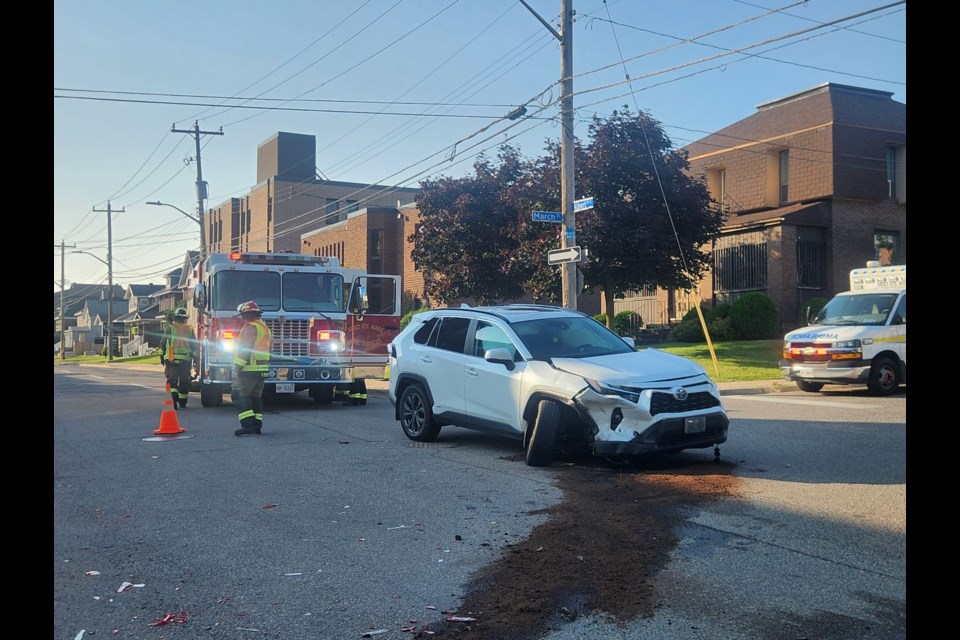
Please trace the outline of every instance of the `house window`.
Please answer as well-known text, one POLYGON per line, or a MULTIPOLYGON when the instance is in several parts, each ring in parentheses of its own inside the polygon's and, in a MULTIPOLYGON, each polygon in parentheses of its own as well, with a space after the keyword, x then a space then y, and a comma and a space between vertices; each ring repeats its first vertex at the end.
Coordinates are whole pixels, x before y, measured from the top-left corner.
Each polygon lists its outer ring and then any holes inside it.
POLYGON ((339 217, 338 213, 339 211, 339 200, 335 199, 327 198, 325 206, 325 220, 327 224, 332 224, 338 221, 339 217))
POLYGON ((779 204, 785 204, 788 200, 789 168, 789 150, 783 150, 779 152, 779 204))
POLYGON ((767 248, 765 243, 747 244, 713 250, 713 287, 715 292, 731 292, 761 290, 767 288, 767 248))
POLYGON ((348 214, 353 213, 359 210, 358 204, 356 200, 346 200, 346 213, 348 214))
POLYGON ((888 198, 896 198, 896 147, 888 146, 886 149, 886 169, 888 189, 888 198))
POLYGON ((879 261, 881 266, 885 266, 893 264, 898 244, 898 233, 893 231, 875 231, 873 239, 875 259, 879 261))

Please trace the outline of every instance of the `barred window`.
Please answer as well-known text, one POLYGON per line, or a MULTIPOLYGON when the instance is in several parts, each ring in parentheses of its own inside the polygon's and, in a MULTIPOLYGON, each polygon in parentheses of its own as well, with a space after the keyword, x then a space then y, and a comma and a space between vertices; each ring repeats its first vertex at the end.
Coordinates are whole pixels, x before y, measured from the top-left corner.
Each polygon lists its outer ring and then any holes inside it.
POLYGON ((824 241, 814 240, 805 240, 797 239, 796 247, 797 286, 801 288, 812 288, 821 289, 826 287, 826 247, 824 241))
POLYGON ((713 286, 715 292, 728 292, 767 289, 767 254, 766 243, 756 243, 724 248, 715 249, 713 253, 713 286))

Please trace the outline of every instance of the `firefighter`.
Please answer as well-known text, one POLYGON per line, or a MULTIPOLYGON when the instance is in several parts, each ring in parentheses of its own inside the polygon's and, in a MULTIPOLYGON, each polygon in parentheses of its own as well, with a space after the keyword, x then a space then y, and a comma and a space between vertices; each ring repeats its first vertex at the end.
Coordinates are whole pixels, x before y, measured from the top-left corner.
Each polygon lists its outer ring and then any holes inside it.
POLYGON ((197 341, 192 327, 187 323, 188 315, 186 308, 180 307, 175 310, 172 316, 172 320, 167 326, 160 344, 160 360, 164 368, 164 374, 170 389, 171 395, 175 409, 186 407, 191 383, 191 368, 197 357, 196 349, 197 341))
POLYGON ((261 320, 262 313, 255 301, 248 301, 239 305, 238 310, 244 323, 237 340, 233 364, 232 400, 237 407, 240 426, 235 432, 236 436, 260 434, 262 429, 262 395, 264 387, 264 379, 268 373, 272 338, 270 329, 261 320))

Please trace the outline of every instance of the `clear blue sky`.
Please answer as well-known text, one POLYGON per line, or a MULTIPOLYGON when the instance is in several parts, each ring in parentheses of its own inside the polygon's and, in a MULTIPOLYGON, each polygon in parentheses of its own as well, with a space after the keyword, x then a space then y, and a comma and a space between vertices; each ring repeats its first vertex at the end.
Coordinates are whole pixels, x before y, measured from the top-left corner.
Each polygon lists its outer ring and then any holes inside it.
MULTIPOLYGON (((107 213, 108 200, 114 212, 112 224, 114 283, 157 283, 200 243, 198 226, 173 208, 145 205, 158 200, 196 214, 194 139, 170 129, 223 130, 223 135, 201 137, 202 172, 209 185, 208 207, 247 194, 256 181, 256 147, 279 131, 316 135, 318 171, 331 180, 415 187, 423 177, 467 174, 481 148, 491 153, 507 139, 529 156, 541 155, 546 139, 559 139, 559 105, 539 107, 559 99, 560 44, 518 0, 292 0, 276 3, 231 0, 130 2, 122 0, 54 1, 54 291, 60 291, 62 242, 69 245, 65 263, 66 284, 107 282, 107 213), (527 105, 529 119, 514 122, 498 120, 521 103, 527 105)), ((906 3, 877 0, 574 0, 574 81, 577 136, 586 137, 588 119, 627 105, 651 112, 678 148, 754 113, 759 104, 830 81, 892 92, 895 100, 906 104, 906 3)), ((529 5, 557 29, 561 0, 528 0, 529 5)))

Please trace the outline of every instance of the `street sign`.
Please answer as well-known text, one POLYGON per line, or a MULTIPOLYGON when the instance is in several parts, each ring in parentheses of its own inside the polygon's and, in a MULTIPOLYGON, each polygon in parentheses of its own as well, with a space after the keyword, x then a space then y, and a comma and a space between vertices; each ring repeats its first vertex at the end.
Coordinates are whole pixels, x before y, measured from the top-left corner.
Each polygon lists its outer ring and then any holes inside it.
POLYGON ((581 247, 576 246, 566 248, 548 251, 548 263, 549 265, 571 262, 580 262, 581 258, 581 247))
POLYGON ((594 206, 594 197, 590 197, 574 201, 573 208, 574 212, 584 211, 585 210, 592 209, 594 206))
POLYGON ((545 222, 562 223, 562 219, 563 217, 561 212, 533 211, 532 214, 532 220, 535 221, 545 222))

